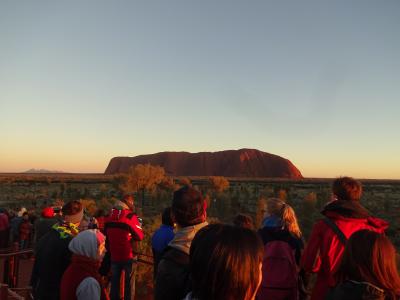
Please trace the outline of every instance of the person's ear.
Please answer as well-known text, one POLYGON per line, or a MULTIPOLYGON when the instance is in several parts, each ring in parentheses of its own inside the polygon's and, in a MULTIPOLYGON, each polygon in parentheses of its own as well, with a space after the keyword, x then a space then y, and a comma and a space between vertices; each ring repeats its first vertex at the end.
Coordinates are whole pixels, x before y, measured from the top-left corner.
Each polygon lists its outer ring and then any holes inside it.
POLYGON ((170 216, 173 224, 174 223, 175 224, 176 223, 176 219, 175 216, 171 210, 170 216))

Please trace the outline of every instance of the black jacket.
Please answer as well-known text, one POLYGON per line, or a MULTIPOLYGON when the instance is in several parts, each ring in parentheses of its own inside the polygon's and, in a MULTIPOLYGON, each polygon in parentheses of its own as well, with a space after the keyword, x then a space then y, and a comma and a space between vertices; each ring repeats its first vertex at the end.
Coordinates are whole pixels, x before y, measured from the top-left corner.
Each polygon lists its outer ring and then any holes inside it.
POLYGON ((55 300, 59 299, 59 294, 61 279, 64 272, 70 263, 71 253, 68 248, 69 243, 78 232, 76 227, 71 224, 63 223, 57 223, 52 228, 52 229, 39 240, 35 248, 35 261, 31 278, 31 284, 35 298, 42 300, 48 299, 55 300))
POLYGON ((386 300, 385 296, 385 292, 381 289, 373 285, 366 282, 360 282, 347 280, 337 286, 329 291, 326 297, 326 300, 386 300))
POLYGON ((184 298, 191 289, 190 273, 189 268, 189 255, 177 249, 171 247, 167 247, 159 264, 156 278, 155 293, 155 300, 180 300, 184 298))

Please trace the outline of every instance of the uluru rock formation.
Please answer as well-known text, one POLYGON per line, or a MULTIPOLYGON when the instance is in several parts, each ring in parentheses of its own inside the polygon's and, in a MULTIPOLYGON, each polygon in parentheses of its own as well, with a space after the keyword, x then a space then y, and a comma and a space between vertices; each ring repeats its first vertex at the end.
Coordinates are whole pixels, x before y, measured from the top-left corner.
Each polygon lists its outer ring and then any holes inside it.
POLYGON ((238 150, 230 150, 214 152, 201 152, 197 153, 181 152, 162 152, 154 154, 145 155, 141 155, 133 157, 113 157, 104 173, 107 174, 126 173, 131 166, 139 164, 147 164, 158 165, 164 168, 167 174, 173 176, 214 176, 260 178, 261 177, 295 178, 302 178, 301 172, 287 159, 271 154, 254 149, 242 149, 238 150))

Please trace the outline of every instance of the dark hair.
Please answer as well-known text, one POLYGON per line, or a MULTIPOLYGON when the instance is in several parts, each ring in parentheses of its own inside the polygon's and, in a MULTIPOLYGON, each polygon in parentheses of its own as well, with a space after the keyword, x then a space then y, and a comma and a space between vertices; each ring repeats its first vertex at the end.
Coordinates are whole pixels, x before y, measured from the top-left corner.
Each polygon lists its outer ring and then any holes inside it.
POLYGON ((400 294, 400 279, 396 264, 396 252, 394 247, 388 238, 382 234, 367 230, 360 230, 351 235, 345 248, 338 271, 337 276, 339 282, 346 280, 352 280, 370 283, 384 290, 386 295, 386 299, 396 299, 400 294))
POLYGON ((100 209, 97 209, 94 215, 95 218, 102 217, 106 216, 106 211, 104 209, 98 208, 100 209))
POLYGON ((337 197, 338 200, 351 200, 356 201, 360 200, 362 192, 362 187, 361 183, 353 178, 349 177, 339 177, 333 182, 332 187, 333 194, 337 197))
POLYGON ((125 202, 134 202, 134 196, 131 194, 125 194, 124 196, 123 194, 122 201, 125 202))
POLYGON ((173 219, 172 221, 171 211, 171 207, 166 207, 168 208, 165 208, 162 214, 162 224, 169 226, 173 226, 174 224, 173 219))
POLYGON ((192 242, 190 250, 190 264, 193 288, 192 292, 194 298, 202 300, 215 300, 219 299, 234 300, 238 299, 243 300, 249 299, 256 293, 261 275, 260 264, 263 258, 263 244, 256 232, 248 229, 230 225, 218 224, 212 224, 203 228, 197 233, 192 242))
POLYGON ((74 215, 80 212, 83 208, 81 202, 77 200, 74 200, 70 201, 63 206, 61 211, 63 215, 74 215))
POLYGON ((233 220, 233 224, 236 226, 250 229, 254 230, 254 225, 253 220, 249 215, 240 213, 241 214, 236 215, 233 220))
POLYGON ((191 187, 186 186, 174 192, 172 204, 172 212, 174 216, 176 223, 182 227, 198 224, 203 222, 204 220, 203 216, 205 211, 205 207, 203 198, 200 192, 191 187))

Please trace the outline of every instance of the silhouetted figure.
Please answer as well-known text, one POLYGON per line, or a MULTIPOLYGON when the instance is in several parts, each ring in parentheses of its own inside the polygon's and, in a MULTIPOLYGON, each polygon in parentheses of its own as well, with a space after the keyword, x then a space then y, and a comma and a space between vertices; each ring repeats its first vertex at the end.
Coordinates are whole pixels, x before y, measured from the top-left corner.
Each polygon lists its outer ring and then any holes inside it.
POLYGON ((59 220, 54 217, 54 211, 52 207, 44 207, 41 213, 41 217, 37 219, 34 225, 35 231, 35 237, 34 239, 36 244, 46 233, 47 233, 51 230, 52 226, 58 222, 58 221, 59 220))
POLYGON ((174 223, 172 219, 171 212, 171 206, 164 209, 162 216, 162 224, 159 229, 156 230, 152 237, 152 249, 154 261, 154 278, 156 277, 158 265, 161 259, 162 254, 168 245, 170 241, 174 238, 174 223))
POLYGON ((24 249, 27 248, 30 240, 30 236, 32 231, 32 225, 29 219, 29 217, 28 212, 24 212, 22 218, 22 220, 19 226, 19 247, 20 249, 24 249))
POLYGON ((9 223, 9 218, 7 214, 6 210, 1 208, 0 211, 0 249, 6 248, 8 247, 9 237, 10 228, 9 223))
POLYGON ((241 213, 237 215, 236 215, 233 220, 233 224, 236 226, 249 229, 254 230, 254 224, 253 220, 250 215, 245 214, 241 213))
POLYGON ((174 239, 169 244, 158 266, 158 270, 156 278, 155 293, 155 300, 167 299, 172 300, 177 299, 182 300, 190 290, 191 286, 189 275, 189 251, 191 243, 194 237, 199 230, 208 224, 206 221, 206 204, 200 192, 190 187, 186 186, 174 192, 172 203, 172 215, 173 219, 177 225, 177 228, 174 239))
POLYGON ((71 253, 68 247, 69 243, 78 233, 78 227, 83 215, 83 209, 82 204, 78 201, 70 201, 62 207, 63 220, 53 225, 52 229, 39 240, 35 248, 35 261, 31 278, 31 284, 35 299, 46 300, 57 300, 59 297, 61 278, 64 272, 70 263, 71 253))

